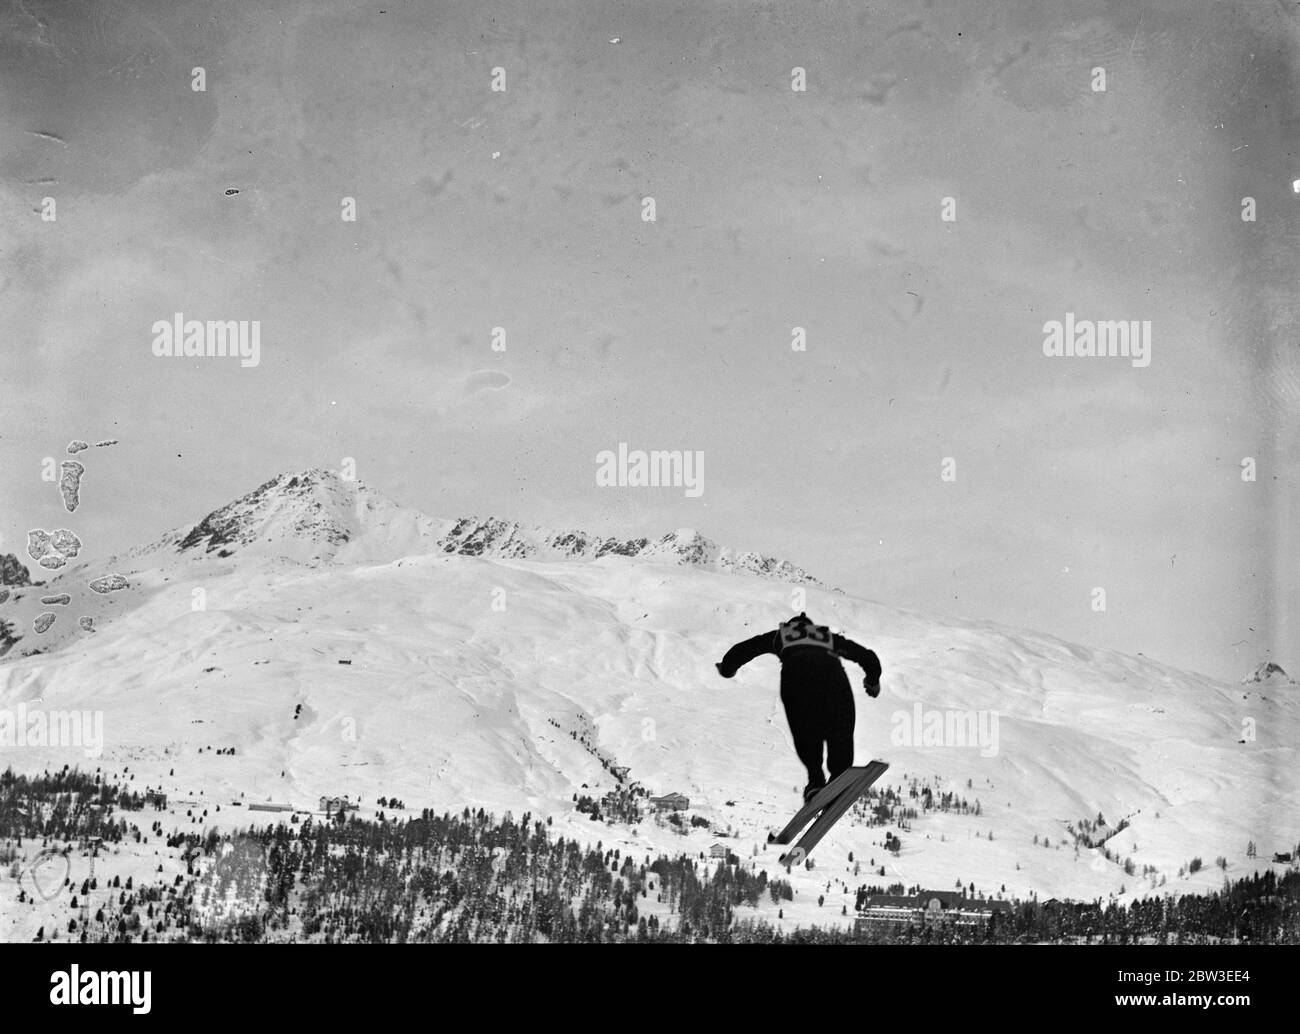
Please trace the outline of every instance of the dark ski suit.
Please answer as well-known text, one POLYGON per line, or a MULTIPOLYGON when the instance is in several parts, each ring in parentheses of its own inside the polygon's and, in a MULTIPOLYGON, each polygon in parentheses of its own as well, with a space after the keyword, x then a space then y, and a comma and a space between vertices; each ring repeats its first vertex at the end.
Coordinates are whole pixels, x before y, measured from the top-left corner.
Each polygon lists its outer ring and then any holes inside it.
POLYGON ((716 668, 723 677, 732 678, 740 667, 763 654, 775 654, 781 661, 780 693, 798 757, 807 769, 809 780, 806 792, 825 786, 827 778, 822 769, 824 749, 831 779, 853 764, 855 712, 852 690, 840 660, 841 656, 863 668, 868 695, 878 696, 881 666, 876 654, 855 642, 814 624, 802 614, 803 624, 797 618, 772 631, 757 635, 730 648, 716 668))

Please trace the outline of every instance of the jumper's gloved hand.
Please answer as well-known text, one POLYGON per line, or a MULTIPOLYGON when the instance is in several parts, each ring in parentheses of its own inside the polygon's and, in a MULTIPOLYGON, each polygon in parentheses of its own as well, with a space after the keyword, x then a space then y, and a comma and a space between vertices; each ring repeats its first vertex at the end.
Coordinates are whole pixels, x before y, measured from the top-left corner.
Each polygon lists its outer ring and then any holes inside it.
POLYGON ((715 665, 719 674, 723 677, 728 679, 734 677, 735 672, 726 670, 720 662, 715 665))
POLYGON ((879 697, 880 689, 880 683, 872 683, 864 679, 864 687, 868 695, 873 698, 879 697))

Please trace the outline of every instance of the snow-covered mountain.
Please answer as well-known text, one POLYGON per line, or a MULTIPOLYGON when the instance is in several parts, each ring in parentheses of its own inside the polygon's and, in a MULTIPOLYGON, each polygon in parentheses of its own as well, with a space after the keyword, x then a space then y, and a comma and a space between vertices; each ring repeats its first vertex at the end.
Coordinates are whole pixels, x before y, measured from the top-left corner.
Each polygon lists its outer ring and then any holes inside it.
POLYGON ((182 534, 167 535, 160 544, 196 556, 278 556, 302 562, 375 562, 393 559, 406 553, 428 551, 447 524, 402 507, 357 481, 346 481, 333 472, 314 470, 284 474, 269 480, 250 493, 210 513, 182 534))
POLYGON ((463 555, 542 560, 555 560, 568 558, 597 559, 606 556, 669 562, 724 571, 748 573, 794 583, 823 584, 802 569, 786 561, 719 546, 693 529, 679 529, 654 540, 646 538, 624 539, 594 537, 581 532, 556 532, 495 519, 466 518, 459 521, 438 540, 441 550, 463 555))
POLYGON ((578 559, 592 560, 611 555, 755 574, 799 583, 820 584, 803 570, 785 561, 719 546, 692 529, 680 529, 657 538, 603 538, 580 531, 556 531, 492 517, 434 518, 401 506, 357 480, 345 480, 333 471, 313 469, 274 477, 250 493, 210 513, 195 524, 171 531, 155 542, 108 563, 174 552, 191 556, 255 556, 282 557, 304 563, 378 563, 417 553, 454 553, 469 556, 541 560, 578 559))
MULTIPOLYGON (((917 809, 896 859, 883 853, 884 829, 845 822, 817 849, 817 869, 793 874, 808 906, 788 909, 790 922, 834 921, 811 904, 829 878, 943 888, 973 881, 983 891, 1090 899, 1112 893, 1215 888, 1223 878, 1212 861, 1222 855, 1229 875, 1243 875, 1300 841, 1300 700, 1285 680, 1233 685, 1154 662, 981 622, 932 619, 825 589, 792 565, 718 548, 694 532, 625 541, 532 529, 501 520, 439 520, 405 509, 358 484, 310 470, 277 478, 198 522, 104 564, 70 568, 44 587, 23 589, 0 611, 25 637, 0 664, 0 708, 103 711, 104 756, 88 759, 79 748, 1 748, 6 762, 28 770, 68 763, 120 773, 127 764, 136 781, 199 802, 272 799, 312 808, 321 795, 396 796, 415 809, 476 807, 553 817, 558 832, 645 853, 703 850, 729 828, 742 858, 790 813, 804 776, 790 745, 777 692, 777 661, 764 657, 726 681, 712 667, 729 645, 781 621, 797 592, 807 613, 879 652, 885 671, 879 700, 858 693, 857 760, 879 757, 892 764, 883 781, 917 809), (684 837, 657 823, 613 830, 574 812, 574 794, 598 795, 617 786, 622 770, 653 793, 681 791, 710 825, 684 837), (74 599, 43 639, 20 620, 41 596, 67 591, 74 599), (1101 812, 1109 857, 1075 845, 1070 832, 1101 812), (925 812, 919 794, 926 788, 967 800, 969 812, 925 812), (127 576, 121 591, 88 593, 83 582, 112 570, 127 576), (81 614, 95 616, 95 634, 76 628, 81 614), (851 851, 864 874, 849 878, 851 851)), ((240 808, 205 821, 247 822, 240 808)))
POLYGON ((241 564, 255 558, 287 564, 313 566, 387 563, 405 556, 435 553, 520 560, 595 560, 606 557, 690 566, 722 572, 751 574, 792 584, 823 584, 790 562, 717 545, 692 529, 680 529, 657 538, 603 538, 580 531, 557 531, 492 517, 435 518, 402 506, 359 481, 344 479, 335 472, 315 468, 281 474, 193 523, 172 529, 153 541, 104 560, 71 563, 56 572, 41 571, 41 584, 13 600, 27 602, 15 627, 16 646, 0 639, 0 657, 9 649, 17 656, 51 651, 84 634, 76 622, 81 615, 93 619, 100 631, 129 596, 87 593, 83 589, 93 580, 115 574, 130 577, 139 572, 188 568, 189 562, 241 564), (56 612, 54 624, 44 633, 33 633, 31 623, 38 613, 54 613, 36 603, 40 597, 72 594, 77 614, 66 619, 56 612))

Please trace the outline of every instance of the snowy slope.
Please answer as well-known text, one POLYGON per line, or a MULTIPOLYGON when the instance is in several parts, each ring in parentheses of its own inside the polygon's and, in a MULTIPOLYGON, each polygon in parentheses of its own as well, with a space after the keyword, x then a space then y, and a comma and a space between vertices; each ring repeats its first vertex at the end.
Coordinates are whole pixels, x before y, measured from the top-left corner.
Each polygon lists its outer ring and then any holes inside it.
MULTIPOLYGON (((735 562, 735 555, 686 532, 618 549, 501 522, 440 521, 407 511, 355 485, 311 472, 282 476, 195 525, 114 561, 131 587, 85 602, 100 607, 99 633, 69 637, 49 653, 0 659, 0 707, 103 710, 105 756, 88 761, 76 747, 3 749, 3 761, 26 771, 64 762, 116 772, 128 763, 137 781, 186 797, 288 801, 311 808, 322 794, 402 798, 410 809, 474 807, 555 816, 557 828, 647 851, 703 850, 718 837, 704 829, 684 838, 646 821, 636 833, 596 826, 572 812, 574 792, 598 794, 616 785, 600 756, 655 793, 681 790, 718 829, 733 828, 741 858, 790 812, 804 776, 789 745, 776 689, 777 662, 764 657, 726 681, 712 667, 731 643, 777 624, 800 588, 808 613, 878 651, 886 670, 879 700, 858 693, 857 760, 879 757, 892 763, 882 786, 920 780, 980 802, 980 815, 932 814, 917 818, 883 878, 866 870, 867 859, 883 865, 883 829, 845 823, 817 849, 817 869, 794 877, 811 898, 828 878, 946 888, 973 880, 979 890, 1084 898, 1151 889, 1140 870, 1153 865, 1171 889, 1213 888, 1223 880, 1212 860, 1225 855, 1231 876, 1252 871, 1300 839, 1300 794, 1295 773, 1300 724, 1296 686, 1283 676, 1234 686, 1160 664, 983 623, 934 620, 777 575, 798 570, 775 561, 735 562), (996 750, 900 737, 918 704, 924 712, 972 712, 997 728, 996 750), (1077 858, 1064 827, 1098 814, 1130 824, 1107 843, 1139 876, 1083 851, 1077 858), (1203 872, 1181 879, 1177 870, 1198 855, 1203 872), (865 868, 856 880, 845 870, 851 850, 865 868), (236 747, 235 757, 198 750, 236 747), (1244 856, 1253 838, 1262 858, 1244 856)), ((789 917, 826 922, 833 917, 787 909, 789 917)), ((97 572, 85 567, 63 577, 69 586, 97 572)))

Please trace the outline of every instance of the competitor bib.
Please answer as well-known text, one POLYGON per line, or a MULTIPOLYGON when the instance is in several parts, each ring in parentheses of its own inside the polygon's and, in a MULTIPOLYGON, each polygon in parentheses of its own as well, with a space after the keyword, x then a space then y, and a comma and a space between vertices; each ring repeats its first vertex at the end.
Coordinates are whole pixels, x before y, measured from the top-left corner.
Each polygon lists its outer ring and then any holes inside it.
POLYGON ((817 646, 829 650, 833 650, 833 638, 829 627, 816 625, 808 621, 800 622, 796 620, 783 623, 778 628, 781 649, 794 646, 817 646))

